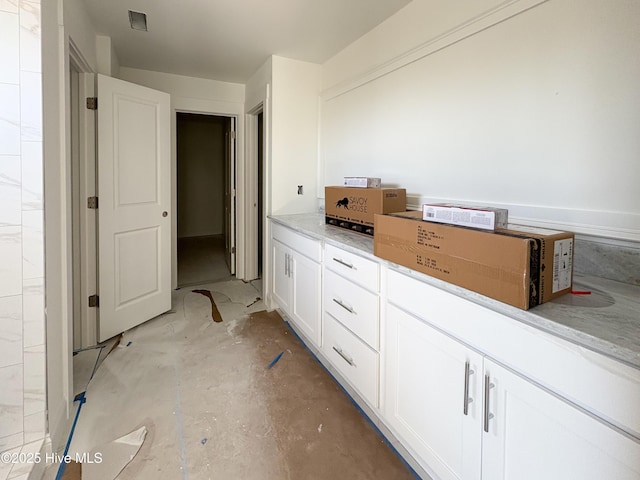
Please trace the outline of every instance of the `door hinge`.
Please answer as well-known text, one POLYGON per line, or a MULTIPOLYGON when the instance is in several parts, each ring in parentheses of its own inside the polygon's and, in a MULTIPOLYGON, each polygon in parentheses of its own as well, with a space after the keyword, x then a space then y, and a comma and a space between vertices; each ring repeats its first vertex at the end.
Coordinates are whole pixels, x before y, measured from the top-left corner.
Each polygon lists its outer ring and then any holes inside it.
POLYGON ((97 209, 98 207, 98 198, 97 196, 87 197, 87 208, 92 209, 97 209))
POLYGON ((231 248, 231 253, 234 254, 236 253, 236 248, 235 246, 231 248))
POLYGON ((237 139, 236 138, 236 131, 234 130, 232 131, 230 131, 230 138, 233 140, 237 139))
POLYGON ((97 110, 98 106, 98 101, 97 97, 87 97, 86 100, 86 108, 92 110, 97 110))
POLYGON ((88 303, 89 307, 99 307, 99 296, 97 295, 90 295, 88 299, 88 303))

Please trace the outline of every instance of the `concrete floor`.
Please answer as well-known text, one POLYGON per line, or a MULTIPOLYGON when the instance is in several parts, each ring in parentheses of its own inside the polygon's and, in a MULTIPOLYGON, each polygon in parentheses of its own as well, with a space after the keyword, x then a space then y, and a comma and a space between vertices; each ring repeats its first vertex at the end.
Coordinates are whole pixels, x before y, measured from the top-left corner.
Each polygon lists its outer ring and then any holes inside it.
POLYGON ((173 294, 174 311, 152 320, 124 334, 119 346, 109 354, 91 380, 69 454, 88 452, 145 425, 148 433, 140 451, 118 477, 122 480, 171 479, 373 479, 408 479, 414 477, 382 440, 334 381, 291 332, 276 312, 266 313, 255 286, 236 280, 198 286, 210 290, 223 319, 221 323, 211 321, 211 305, 209 299, 188 289, 180 289, 173 294), (281 353, 282 357, 269 369, 269 364, 281 353))
POLYGON ((224 235, 179 238, 177 247, 178 263, 178 283, 179 287, 216 282, 233 279, 225 259, 225 240, 224 235))

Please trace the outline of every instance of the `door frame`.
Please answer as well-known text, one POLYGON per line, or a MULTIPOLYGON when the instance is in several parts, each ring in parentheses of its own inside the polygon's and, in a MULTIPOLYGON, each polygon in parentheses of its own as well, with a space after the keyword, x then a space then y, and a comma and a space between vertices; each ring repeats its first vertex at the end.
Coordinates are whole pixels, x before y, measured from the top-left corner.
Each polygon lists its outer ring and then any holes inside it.
MULTIPOLYGON (((238 131, 238 116, 229 114, 222 115, 214 113, 199 113, 174 109, 173 118, 175 122, 175 132, 176 140, 175 157, 176 173, 178 166, 177 140, 178 132, 178 114, 195 115, 226 119, 223 135, 224 151, 223 168, 225 193, 223 207, 223 216, 225 244, 225 258, 229 264, 228 249, 233 248, 237 249, 237 242, 236 209, 237 194, 238 188, 237 183, 238 131), (227 206, 227 188, 229 188, 231 197, 228 214, 224 213, 227 206), (235 142, 233 148, 230 147, 229 141, 235 142), (229 245, 226 244, 229 238, 229 245)), ((177 172, 171 182, 175 182, 176 202, 175 212, 173 219, 176 225, 176 235, 173 241, 176 251, 178 242, 177 224, 179 220, 179 213, 177 208, 178 178, 177 172)), ((230 254, 231 258, 229 267, 231 275, 237 275, 237 256, 235 252, 230 254)), ((177 260, 175 271, 177 276, 177 260)))
POLYGON ((246 175, 247 187, 246 235, 248 248, 247 248, 245 257, 246 271, 247 278, 254 279, 258 277, 258 257, 257 252, 262 246, 258 244, 258 224, 261 220, 258 216, 258 212, 257 203, 265 200, 258 198, 258 191, 257 187, 258 177, 258 115, 263 112, 263 102, 246 114, 246 123, 247 133, 245 146, 246 150, 247 176, 246 175))
POLYGON ((264 96, 254 105, 250 106, 244 116, 247 130, 245 143, 246 175, 243 184, 245 191, 246 206, 244 210, 246 215, 245 222, 245 247, 244 251, 246 280, 256 279, 258 275, 258 248, 262 248, 262 297, 268 309, 273 304, 266 293, 271 291, 270 273, 272 269, 270 223, 266 220, 271 213, 271 164, 270 131, 271 126, 270 115, 270 85, 266 84, 264 91, 264 96), (258 114, 263 115, 262 174, 262 199, 257 199, 258 163, 258 114), (261 220, 262 224, 262 245, 258 245, 258 224, 261 220), (262 201, 263 218, 258 218, 257 201, 262 201))
MULTIPOLYGON (((78 151, 74 152, 72 145, 69 150, 69 165, 78 169, 79 182, 77 190, 72 187, 74 193, 70 196, 71 208, 78 208, 79 213, 76 224, 74 217, 70 215, 71 230, 78 233, 79 242, 71 252, 72 260, 77 262, 77 268, 73 269, 73 283, 72 294, 74 298, 79 297, 79 310, 73 309, 72 334, 79 326, 80 332, 81 349, 97 344, 97 309, 88 306, 88 297, 97 293, 97 217, 96 210, 87 208, 87 198, 96 195, 96 119, 95 112, 84 107, 85 98, 95 96, 95 74, 89 70, 89 67, 80 65, 79 53, 70 48, 70 62, 79 73, 78 92, 77 146, 78 151), (74 159, 74 153, 78 153, 78 158, 74 159), (80 275, 77 280, 74 275, 80 275)), ((73 96, 73 90, 69 89, 71 96, 73 96)))
POLYGON ((177 243, 178 239, 177 218, 177 113, 205 115, 233 118, 236 120, 236 142, 235 155, 232 162, 235 173, 236 197, 235 212, 235 222, 231 222, 235 227, 236 265, 235 272, 238 279, 246 280, 244 255, 245 241, 245 179, 245 171, 243 151, 242 147, 244 140, 244 118, 241 110, 228 105, 223 102, 206 102, 172 96, 171 121, 171 141, 172 145, 171 174, 171 210, 176 213, 171 215, 172 243, 171 265, 172 277, 172 289, 178 289, 177 268, 177 243))
MULTIPOLYGON (((46 394, 47 412, 47 428, 54 450, 61 448, 68 432, 68 421, 73 411, 73 294, 73 254, 71 242, 73 231, 71 165, 71 65, 79 73, 78 99, 94 95, 93 69, 71 37, 58 35, 56 48, 62 53, 59 61, 53 59, 46 67, 52 70, 49 80, 43 83, 43 109, 44 203, 46 207, 44 212, 45 272, 44 284, 46 312, 45 311, 47 390, 46 394)), ((79 108, 78 148, 81 158, 95 158, 93 124, 83 120, 87 113, 86 109, 79 108)))

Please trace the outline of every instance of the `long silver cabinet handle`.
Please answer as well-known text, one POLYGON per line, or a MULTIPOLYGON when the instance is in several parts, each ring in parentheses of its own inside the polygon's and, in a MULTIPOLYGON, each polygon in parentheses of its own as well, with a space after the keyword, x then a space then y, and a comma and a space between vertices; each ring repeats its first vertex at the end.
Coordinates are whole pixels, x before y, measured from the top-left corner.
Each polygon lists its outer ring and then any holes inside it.
POLYGON ((341 348, 340 347, 332 346, 333 350, 345 360, 349 365, 354 366, 356 366, 355 365, 352 359, 345 354, 343 352, 341 348))
POLYGON ((490 413, 490 405, 489 407, 490 399, 490 389, 496 386, 490 381, 490 376, 485 374, 484 389, 484 432, 489 433, 489 421, 495 416, 490 413))
POLYGON ((354 269, 354 265, 348 263, 340 259, 333 257, 333 261, 337 262, 338 263, 351 269, 354 269))
POLYGON ((333 302, 334 302, 349 312, 349 313, 354 314, 356 313, 352 308, 344 304, 341 300, 334 298, 333 297, 333 302))
POLYGON ((285 276, 289 277, 289 263, 288 259, 289 255, 288 253, 285 253, 285 276))
POLYGON ((466 360, 465 364, 464 393, 464 400, 463 411, 464 415, 468 415, 468 408, 470 403, 473 402, 473 398, 469 398, 469 393, 470 375, 476 373, 470 367, 470 362, 466 360))

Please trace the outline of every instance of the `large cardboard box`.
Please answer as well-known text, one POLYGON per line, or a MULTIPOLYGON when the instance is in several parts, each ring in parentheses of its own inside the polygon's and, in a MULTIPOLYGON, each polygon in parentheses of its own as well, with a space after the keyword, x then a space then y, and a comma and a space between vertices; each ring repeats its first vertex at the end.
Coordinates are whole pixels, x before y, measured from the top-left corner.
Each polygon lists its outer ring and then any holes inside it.
POLYGON ((422 212, 407 212, 403 214, 375 215, 374 255, 399 264, 525 310, 529 309, 571 291, 573 244, 574 237, 572 233, 546 230, 524 231, 513 229, 500 229, 492 232, 422 221, 422 212))
POLYGON ((326 186, 325 191, 325 207, 326 223, 338 226, 362 233, 373 235, 374 231, 374 214, 380 214, 406 211, 406 190, 395 188, 366 189, 362 188, 335 186, 326 186))

